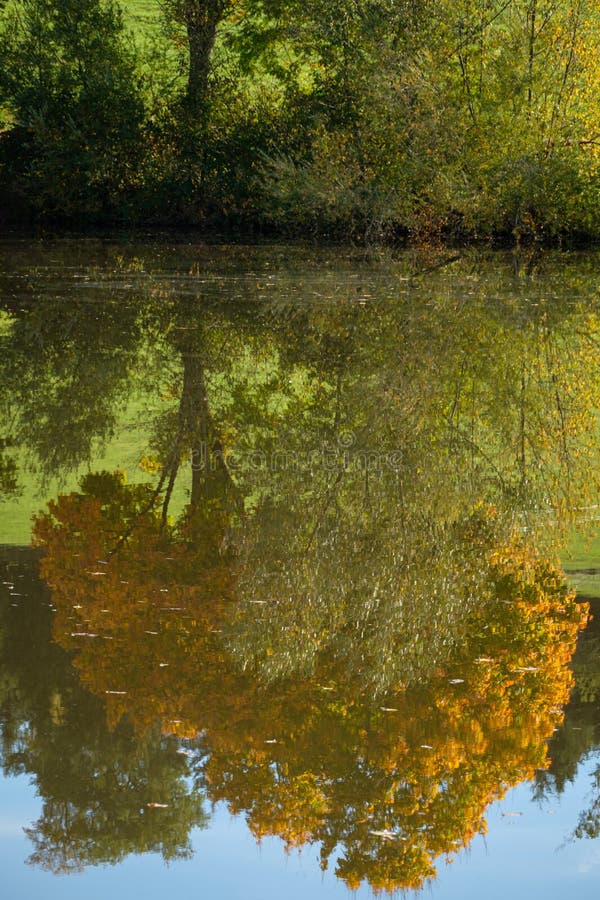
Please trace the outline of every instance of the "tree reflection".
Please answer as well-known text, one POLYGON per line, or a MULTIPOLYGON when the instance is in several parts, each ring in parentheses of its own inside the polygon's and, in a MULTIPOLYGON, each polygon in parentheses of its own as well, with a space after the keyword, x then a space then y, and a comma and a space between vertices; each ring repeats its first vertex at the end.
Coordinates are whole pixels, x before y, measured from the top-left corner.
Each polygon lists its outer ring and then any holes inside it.
POLYGON ((110 732, 103 728, 102 718, 96 716, 91 730, 81 731, 82 721, 77 722, 76 730, 68 728, 52 735, 59 740, 44 742, 43 761, 52 763, 49 771, 42 768, 42 759, 37 760, 28 747, 27 770, 36 772, 38 788, 44 799, 41 816, 33 826, 25 829, 34 847, 28 862, 55 873, 78 872, 91 865, 119 862, 131 853, 158 852, 165 861, 186 858, 191 854, 189 834, 192 827, 206 824, 200 796, 188 789, 185 780, 187 770, 186 761, 177 752, 177 742, 151 732, 142 737, 134 734, 124 722, 110 732), (83 749, 74 754, 72 747, 83 739, 83 749))
POLYGON ((141 732, 159 720, 167 733, 191 736, 198 732, 197 696, 205 674, 218 680, 224 657, 216 639, 227 609, 235 597, 234 560, 224 541, 228 515, 209 492, 200 507, 188 509, 175 525, 163 524, 160 499, 150 486, 128 486, 119 474, 99 473, 85 477, 82 492, 69 494, 50 504, 49 513, 37 518, 34 538, 47 552, 41 562, 41 574, 52 587, 56 610, 52 633, 65 647, 79 650, 73 660, 85 685, 95 693, 106 697, 109 725, 114 726, 126 710, 141 732))
POLYGON ((5 583, 0 589, 0 716, 2 723, 1 762, 6 775, 32 774, 43 802, 41 818, 26 830, 34 846, 29 862, 56 873, 78 871, 90 865, 116 863, 130 853, 159 852, 166 861, 190 855, 189 830, 206 824, 201 793, 187 783, 188 766, 176 739, 166 737, 153 725, 142 736, 124 719, 108 730, 103 701, 82 688, 68 654, 50 640, 52 614, 47 591, 33 575, 36 561, 3 551, 2 570, 5 583), (19 595, 9 593, 11 583, 18 585, 19 595))
MULTIPOLYGON (((493 301, 476 271, 464 272, 460 289, 449 290, 440 274, 428 285, 399 266, 386 274, 383 299, 375 300, 369 275, 322 302, 289 303, 292 277, 259 306, 247 284, 231 305, 207 294, 190 298, 161 283, 149 287, 132 332, 152 375, 148 391, 156 394, 143 462, 151 482, 129 485, 121 472, 93 472, 36 517, 33 540, 44 553, 40 571, 52 590, 54 640, 69 652, 81 683, 97 700, 114 735, 127 726, 139 753, 149 738, 172 751, 183 741, 199 789, 244 816, 256 838, 278 834, 289 847, 319 841, 324 868, 334 858, 337 873, 351 888, 366 880, 376 890, 414 889, 435 875, 436 858, 452 856, 485 828, 485 806, 547 764, 547 747, 573 684, 568 664, 587 614, 566 588, 554 552, 567 524, 597 495, 599 453, 596 434, 600 382, 596 361, 599 320, 593 305, 538 300, 531 272, 527 290, 501 282, 493 301)), ((138 818, 134 839, 113 827, 117 845, 108 853, 103 830, 118 812, 90 819, 90 808, 69 790, 62 805, 49 788, 51 801, 32 834, 37 853, 54 868, 85 857, 84 850, 62 852, 65 831, 115 859, 135 845, 155 846, 138 818)), ((178 784, 163 773, 164 796, 180 797, 178 784)), ((131 803, 143 803, 131 763, 131 803)), ((124 381, 113 365, 112 395, 124 381)))
MULTIPOLYGON (((583 762, 597 755, 600 748, 600 620, 598 616, 598 600, 591 600, 592 613, 591 622, 579 641, 573 660, 574 686, 562 726, 553 736, 549 745, 550 764, 547 770, 536 773, 535 795, 540 801, 549 800, 563 793, 569 784, 573 783, 583 762)), ((596 765, 590 779, 590 790, 586 801, 587 805, 579 814, 578 819, 567 840, 588 838, 595 839, 600 835, 600 765, 596 765)))
MULTIPOLYGON (((463 641, 441 666, 415 680, 409 665, 405 678, 384 690, 375 702, 364 688, 374 677, 349 677, 341 654, 322 651, 312 673, 264 683, 262 678, 242 673, 219 637, 241 602, 237 597, 238 561, 223 544, 223 511, 204 506, 204 533, 189 541, 190 510, 175 524, 164 527, 158 500, 151 510, 139 487, 128 487, 120 477, 103 474, 86 479, 81 492, 60 498, 36 524, 36 538, 46 551, 41 570, 53 589, 55 639, 70 649, 78 647, 74 662, 84 685, 104 701, 112 729, 126 716, 143 737, 158 719, 163 733, 187 738, 197 781, 212 800, 225 800, 233 813, 244 813, 254 836, 279 835, 289 847, 319 841, 324 865, 337 852, 336 873, 353 887, 365 880, 378 890, 418 887, 435 873, 435 858, 454 853, 485 828, 484 808, 511 787, 547 764, 546 743, 560 721, 572 682, 568 664, 587 613, 566 589, 559 568, 539 555, 517 531, 506 542, 497 511, 480 511, 461 538, 477 548, 484 603, 463 616, 463 641), (111 556, 116 537, 129 536, 111 556)), ((362 658, 363 670, 380 664, 366 653, 362 658)), ((410 646, 414 636, 405 632, 402 639, 410 646)))
POLYGON ((91 301, 88 295, 70 285, 57 296, 43 299, 28 294, 15 309, 10 309, 9 328, 0 337, 2 352, 0 360, 0 408, 4 414, 4 421, 11 423, 10 441, 30 458, 28 463, 47 477, 66 474, 91 458, 98 445, 110 438, 119 414, 126 402, 131 361, 138 349, 141 335, 139 317, 135 307, 122 305, 114 295, 100 305, 91 301))

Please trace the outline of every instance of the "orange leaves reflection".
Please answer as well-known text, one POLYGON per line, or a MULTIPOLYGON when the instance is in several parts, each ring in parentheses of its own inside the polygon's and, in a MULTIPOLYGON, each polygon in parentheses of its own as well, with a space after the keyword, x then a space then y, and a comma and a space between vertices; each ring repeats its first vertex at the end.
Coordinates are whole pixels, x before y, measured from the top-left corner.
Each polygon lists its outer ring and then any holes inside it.
POLYGON ((547 764, 547 742, 562 718, 573 680, 568 665, 588 612, 566 588, 557 565, 537 554, 522 536, 494 543, 493 512, 475 540, 489 542, 484 557, 488 602, 465 620, 465 642, 446 668, 433 671, 428 679, 392 689, 375 700, 345 677, 340 661, 324 653, 313 675, 264 684, 253 672, 236 667, 228 650, 236 638, 229 613, 236 607, 236 559, 222 542, 226 519, 219 507, 207 501, 171 529, 162 525, 146 488, 128 488, 119 477, 106 475, 103 483, 88 482, 87 492, 62 497, 35 521, 36 542, 46 550, 41 570, 53 589, 56 640, 74 651, 73 662, 87 688, 104 699, 111 726, 126 714, 141 734, 159 719, 163 731, 187 738, 196 775, 201 777, 210 801, 224 801, 233 813, 243 814, 256 839, 277 834, 289 849, 318 841, 323 868, 334 858, 336 874, 352 889, 366 880, 376 892, 419 887, 435 876, 437 858, 449 859, 485 829, 485 807, 547 764), (124 534, 118 553, 111 551, 124 534))

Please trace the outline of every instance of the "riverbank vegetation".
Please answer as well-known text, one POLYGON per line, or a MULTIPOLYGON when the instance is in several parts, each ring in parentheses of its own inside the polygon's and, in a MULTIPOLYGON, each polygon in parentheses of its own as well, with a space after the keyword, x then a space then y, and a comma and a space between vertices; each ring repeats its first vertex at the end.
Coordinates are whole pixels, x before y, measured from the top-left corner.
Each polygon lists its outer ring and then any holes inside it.
POLYGON ((600 133, 598 123, 600 15, 593 0, 286 0, 3 0, 0 4, 0 223, 48 220, 76 226, 105 224, 186 225, 394 239, 443 237, 467 239, 490 237, 551 240, 600 235, 600 133))

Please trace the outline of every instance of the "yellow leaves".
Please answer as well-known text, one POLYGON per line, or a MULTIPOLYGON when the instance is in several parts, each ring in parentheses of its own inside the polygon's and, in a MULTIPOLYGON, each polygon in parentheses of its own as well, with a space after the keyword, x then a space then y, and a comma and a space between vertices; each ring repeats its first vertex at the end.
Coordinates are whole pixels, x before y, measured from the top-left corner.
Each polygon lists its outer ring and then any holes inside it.
POLYGON ((150 475, 154 475, 162 470, 162 465, 158 459, 154 457, 150 457, 143 455, 140 460, 139 465, 140 469, 150 475))
POLYGON ((250 824, 251 830, 258 839, 268 835, 278 835, 285 843, 287 848, 298 847, 309 841, 319 822, 329 809, 325 795, 318 782, 317 776, 312 773, 303 773, 276 785, 269 798, 259 799, 256 809, 257 814, 250 824))
MULTIPOLYGON (((234 812, 244 813, 254 836, 278 835, 288 848, 322 840, 345 847, 337 874, 351 885, 366 881, 376 890, 418 887, 435 874, 435 859, 464 846, 485 827, 484 809, 506 789, 545 764, 548 739, 560 721, 572 681, 567 665, 587 614, 564 584, 559 567, 534 549, 519 530, 506 535, 498 510, 480 505, 461 530, 461 539, 477 549, 477 566, 485 570, 491 600, 484 612, 476 606, 470 614, 461 648, 411 689, 396 685, 375 702, 352 686, 340 659, 323 651, 312 674, 266 685, 247 671, 241 673, 222 643, 221 628, 227 634, 235 597, 235 572, 220 551, 225 524, 220 511, 208 506, 200 510, 203 541, 194 542, 192 515, 177 533, 162 528, 142 486, 125 486, 121 478, 105 475, 87 480, 98 496, 66 495, 37 518, 35 533, 47 550, 43 571, 54 585, 55 638, 78 653, 73 660, 83 683, 105 703, 107 721, 113 729, 125 714, 140 734, 160 723, 163 733, 189 739, 202 732, 205 780, 210 801, 226 801, 234 812), (129 536, 120 553, 109 555, 105 550, 116 533, 129 536), (97 636, 92 640, 75 637, 87 632, 97 636)), ((294 641, 302 635, 299 627, 285 635, 294 641)), ((267 657, 275 651, 265 640, 267 657)))

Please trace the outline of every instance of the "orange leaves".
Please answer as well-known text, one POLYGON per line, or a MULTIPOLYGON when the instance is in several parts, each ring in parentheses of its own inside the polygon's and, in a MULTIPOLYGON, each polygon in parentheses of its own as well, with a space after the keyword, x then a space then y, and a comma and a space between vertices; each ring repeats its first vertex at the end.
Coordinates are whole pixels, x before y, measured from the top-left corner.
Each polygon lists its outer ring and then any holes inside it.
POLYGON ((485 807, 547 763, 547 741, 560 722, 573 678, 567 666, 588 613, 565 586, 559 567, 536 551, 518 531, 507 536, 496 512, 482 507, 463 526, 459 537, 472 548, 487 601, 464 616, 464 638, 444 665, 409 686, 396 685, 374 701, 345 677, 344 660, 333 651, 322 653, 312 674, 263 683, 260 678, 238 669, 222 638, 235 646, 235 569, 231 556, 220 550, 226 519, 218 506, 204 505, 173 528, 162 528, 145 492, 111 476, 90 481, 97 495, 72 494, 61 498, 36 520, 35 539, 46 551, 44 574, 53 586, 56 640, 77 651, 73 661, 85 685, 104 700, 111 728, 126 714, 138 732, 149 731, 158 720, 164 733, 192 739, 202 734, 203 776, 211 801, 225 801, 234 813, 243 813, 254 836, 279 835, 287 849, 322 841, 322 865, 337 846, 342 852, 335 872, 351 887, 367 881, 375 891, 419 888, 436 874, 436 859, 449 858, 485 828, 485 807), (106 553, 116 535, 127 535, 116 553, 106 553))

